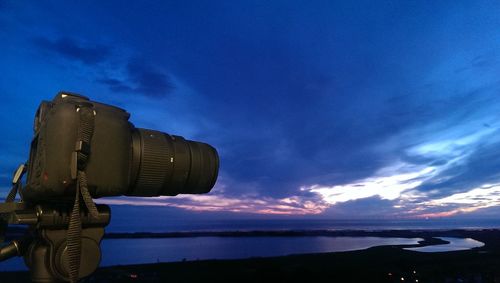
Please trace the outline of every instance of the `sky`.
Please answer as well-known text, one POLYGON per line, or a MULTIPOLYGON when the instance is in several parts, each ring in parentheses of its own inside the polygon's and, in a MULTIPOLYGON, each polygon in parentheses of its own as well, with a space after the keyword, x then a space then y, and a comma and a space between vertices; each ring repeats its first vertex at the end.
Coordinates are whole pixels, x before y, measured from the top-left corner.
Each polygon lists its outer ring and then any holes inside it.
POLYGON ((211 144, 218 150, 221 160, 218 182, 209 194, 151 198, 103 198, 96 201, 119 207, 120 213, 136 213, 138 206, 165 216, 287 218, 315 217, 323 219, 421 219, 459 217, 496 217, 500 210, 500 3, 495 1, 32 1, 0 0, 0 132, 0 195, 6 196, 13 170, 28 159, 34 114, 41 100, 51 100, 60 89, 80 93, 96 101, 118 106, 128 111, 135 126, 158 130, 211 144))

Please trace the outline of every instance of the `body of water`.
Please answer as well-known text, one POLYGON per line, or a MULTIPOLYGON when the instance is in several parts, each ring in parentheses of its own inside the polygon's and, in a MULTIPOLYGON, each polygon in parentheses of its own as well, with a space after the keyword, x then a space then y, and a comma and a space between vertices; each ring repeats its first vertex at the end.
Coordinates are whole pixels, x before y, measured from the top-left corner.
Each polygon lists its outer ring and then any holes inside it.
MULTIPOLYGON (((279 256, 294 254, 335 252, 358 250, 384 245, 412 245, 416 244, 423 239, 417 238, 358 237, 331 237, 321 236, 307 237, 197 237, 175 238, 125 239, 106 239, 101 242, 102 254, 101 266, 122 265, 130 264, 164 262, 172 262, 186 260, 221 259, 230 259, 279 256)), ((21 258, 15 258, 4 262, 0 263, 0 271, 15 270, 27 270, 21 258)))
POLYGON ((411 238, 359 237, 196 237, 191 238, 147 239, 111 239, 103 241, 103 251, 105 255, 102 262, 103 265, 114 265, 118 262, 125 264, 142 263, 161 261, 166 262, 187 260, 210 259, 229 259, 280 256, 292 254, 318 253, 348 251, 366 249, 374 246, 389 245, 407 245, 418 244, 419 238, 411 238), (115 252, 127 250, 127 253, 118 254, 115 252))
MULTIPOLYGON (((187 260, 226 259, 237 259, 244 258, 281 256, 293 254, 339 252, 365 249, 376 246, 391 245, 415 245, 423 239, 417 238, 371 237, 338 237, 316 236, 280 237, 211 237, 156 238, 120 239, 104 239, 101 244, 102 252, 101 266, 123 265, 162 262, 173 262, 187 260)), ((440 252, 465 250, 483 246, 483 243, 470 238, 464 238, 441 237, 439 238, 449 242, 449 244, 438 245, 414 248, 404 248, 408 250, 423 252, 440 252)), ((19 270, 27 270, 21 257, 0 263, 0 271, 19 270)))
POLYGON ((437 237, 443 240, 449 242, 449 244, 436 245, 420 247, 412 248, 404 248, 407 250, 422 252, 444 252, 453 251, 468 250, 470 249, 484 246, 484 243, 470 238, 465 238, 443 237, 437 237))
MULTIPOLYGON (((101 266, 124 264, 151 263, 159 261, 164 262, 204 259, 227 259, 278 256, 293 254, 333 252, 356 250, 383 245, 405 245, 416 244, 419 239, 364 237, 333 237, 312 236, 308 237, 197 237, 175 238, 139 239, 105 239, 101 244, 103 255, 101 266)), ((155 215, 145 209, 137 209, 134 213, 124 214, 117 208, 113 207, 115 213, 110 224, 106 229, 107 232, 167 232, 194 231, 265 231, 288 230, 398 230, 425 229, 469 229, 500 228, 500 222, 488 220, 481 221, 425 220, 309 220, 302 219, 298 220, 283 219, 279 220, 214 220, 210 219, 202 220, 186 219, 182 217, 165 219, 158 217, 158 222, 154 225, 144 220, 146 216, 155 215)), ((446 251, 473 248, 483 243, 470 239, 452 239, 451 244, 447 245, 413 249, 424 252, 446 251)), ((0 263, 0 271, 26 269, 21 258, 17 258, 0 263)), ((448 240, 453 238, 442 238, 448 240)))

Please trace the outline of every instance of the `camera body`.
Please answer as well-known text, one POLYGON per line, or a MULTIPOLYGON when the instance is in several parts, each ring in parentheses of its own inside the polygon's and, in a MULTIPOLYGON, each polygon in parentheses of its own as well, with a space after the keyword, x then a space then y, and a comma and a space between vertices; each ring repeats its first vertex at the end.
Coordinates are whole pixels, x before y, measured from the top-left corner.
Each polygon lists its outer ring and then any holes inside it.
POLYGON ((74 198, 74 186, 76 179, 71 175, 72 158, 78 138, 78 130, 80 126, 80 117, 79 108, 84 107, 91 107, 95 114, 93 134, 90 145, 90 155, 86 167, 89 191, 93 197, 120 195, 130 186, 131 138, 130 132, 135 128, 127 119, 131 116, 123 109, 94 102, 83 96, 61 92, 51 101, 42 101, 35 117, 34 128, 34 136, 31 146, 27 175, 27 185, 23 192, 23 198, 27 200, 48 201, 53 200, 60 201, 66 199, 70 201, 74 198))
POLYGON ((82 152, 86 154, 85 170, 87 177, 88 189, 92 197, 97 198, 107 196, 145 196, 174 195, 181 193, 206 193, 214 186, 218 173, 219 161, 217 151, 208 144, 186 140, 179 136, 172 136, 158 131, 136 128, 128 121, 130 114, 120 108, 92 101, 86 97, 73 93, 61 92, 51 101, 42 101, 36 115, 34 125, 34 136, 31 146, 27 175, 27 184, 21 193, 25 201, 48 202, 73 201, 76 181, 75 173, 77 162, 74 157, 82 152), (90 142, 82 141, 80 135, 89 129, 82 121, 82 109, 91 110, 93 117, 90 142))

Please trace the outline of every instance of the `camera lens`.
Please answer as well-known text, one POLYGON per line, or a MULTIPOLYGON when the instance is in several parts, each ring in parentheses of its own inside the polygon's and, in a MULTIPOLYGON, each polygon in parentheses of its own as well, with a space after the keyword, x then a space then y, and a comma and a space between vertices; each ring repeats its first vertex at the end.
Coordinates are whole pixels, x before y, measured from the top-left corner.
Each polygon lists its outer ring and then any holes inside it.
POLYGON ((166 195, 173 196, 181 193, 186 194, 197 194, 209 192, 214 185, 218 174, 219 158, 216 150, 209 145, 204 143, 186 140, 182 137, 170 135, 162 132, 151 130, 138 128, 133 132, 132 145, 132 156, 130 180, 131 185, 126 195, 131 196, 155 196, 166 195))

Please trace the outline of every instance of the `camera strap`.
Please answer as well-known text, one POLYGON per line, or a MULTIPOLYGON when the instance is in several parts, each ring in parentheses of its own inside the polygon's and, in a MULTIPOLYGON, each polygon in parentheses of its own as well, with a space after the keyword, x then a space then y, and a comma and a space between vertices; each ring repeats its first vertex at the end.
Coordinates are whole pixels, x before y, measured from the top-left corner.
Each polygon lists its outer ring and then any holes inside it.
MULTIPOLYGON (((26 171, 26 166, 25 164, 21 164, 15 172, 13 177, 12 184, 12 188, 9 193, 5 200, 6 204, 14 201, 17 194, 19 191, 20 193, 22 188, 22 184, 21 179, 24 174, 26 171)), ((20 194, 21 198, 21 202, 22 201, 22 197, 21 193, 20 194)))
POLYGON ((99 213, 88 189, 87 180, 85 169, 90 156, 90 146, 95 124, 95 112, 92 104, 86 103, 78 105, 76 111, 79 112, 79 125, 75 150, 72 155, 71 163, 71 174, 73 179, 76 180, 76 194, 74 203, 69 222, 67 237, 68 260, 69 274, 70 282, 74 283, 78 281, 79 277, 81 250, 81 242, 82 226, 80 212, 80 197, 82 198, 86 208, 91 216, 97 218, 99 213))
MULTIPOLYGON (((15 172, 13 178, 12 183, 12 187, 5 200, 5 203, 10 205, 9 206, 5 205, 3 208, 6 210, 3 213, 9 213, 16 210, 22 203, 15 203, 14 202, 16 195, 20 191, 21 201, 22 202, 22 193, 21 195, 22 184, 21 179, 26 171, 26 164, 21 164, 15 172)), ((0 243, 3 242, 5 232, 9 223, 2 217, 2 212, 0 210, 0 243)))

